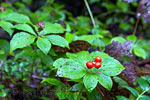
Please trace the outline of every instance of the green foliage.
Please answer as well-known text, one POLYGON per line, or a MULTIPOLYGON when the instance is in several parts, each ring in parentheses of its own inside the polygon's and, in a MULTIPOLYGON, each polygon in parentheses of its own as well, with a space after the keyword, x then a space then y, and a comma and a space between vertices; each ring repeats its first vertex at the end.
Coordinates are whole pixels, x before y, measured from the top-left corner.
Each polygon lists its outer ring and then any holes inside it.
POLYGON ((137 54, 137 56, 142 58, 145 59, 148 57, 150 56, 148 55, 150 55, 148 51, 149 51, 149 45, 147 40, 137 40, 137 41, 134 46, 133 51, 136 56, 137 54))
POLYGON ((5 90, 2 89, 4 89, 4 85, 0 84, 0 97, 6 97, 7 93, 6 94, 5 90))
MULTIPOLYGON (((57 45, 63 47, 67 47, 69 48, 68 42, 62 37, 57 35, 47 35, 48 34, 64 33, 65 29, 59 24, 56 23, 54 24, 47 22, 45 22, 45 24, 44 29, 40 32, 38 32, 38 30, 36 26, 32 24, 30 20, 27 16, 17 13, 10 13, 3 18, 5 21, 0 21, 0 26, 5 30, 11 35, 13 34, 15 28, 16 29, 21 31, 23 32, 16 33, 13 37, 10 43, 10 52, 12 52, 17 49, 19 48, 23 48, 29 45, 33 44, 33 43, 37 37, 36 43, 39 48, 43 53, 48 54, 48 53, 51 48, 51 43, 55 45, 57 45), (22 23, 20 24, 14 25, 8 22, 4 22, 6 21, 15 22, 18 23, 22 23), (12 16, 16 16, 15 17, 11 18, 12 16), (46 34, 47 36, 45 36, 46 34)), ((3 52, 2 50, 1 52, 3 52)))
POLYGON ((56 34, 57 33, 62 34, 60 33, 64 33, 65 29, 59 24, 56 23, 54 24, 47 22, 46 21, 44 29, 42 29, 44 30, 40 32, 40 35, 44 35, 52 33, 56 34))
POLYGON ((57 86, 61 86, 65 87, 65 86, 60 80, 53 78, 45 78, 47 79, 43 79, 42 82, 42 83, 47 82, 50 84, 57 86))
POLYGON ((58 69, 57 74, 59 77, 65 77, 73 79, 79 79, 83 77, 86 73, 86 71, 85 67, 83 67, 79 64, 81 63, 76 62, 72 60, 73 61, 69 60, 71 61, 68 61, 62 65, 62 67, 58 69))
POLYGON ((127 39, 132 41, 133 43, 136 42, 137 38, 135 35, 129 35, 127 38, 127 39))
POLYGON ((69 59, 61 58, 55 61, 53 65, 56 67, 54 68, 58 68, 57 73, 58 76, 61 77, 66 77, 72 79, 79 79, 83 78, 83 82, 88 91, 92 91, 97 85, 98 82, 107 89, 110 90, 112 86, 112 81, 110 77, 108 76, 115 76, 119 74, 124 68, 119 62, 106 54, 102 52, 94 52, 89 55, 89 53, 85 51, 83 51, 76 54, 71 53, 67 53, 67 57, 69 57, 69 59), (94 56, 99 56, 103 58, 102 67, 99 69, 98 70, 96 69, 91 70, 87 69, 86 65, 85 65, 87 61, 92 60, 93 60, 94 56))
POLYGON ((6 95, 6 92, 2 91, 1 93, 0 91, 0 97, 6 97, 7 93, 6 95))
POLYGON ((9 54, 10 46, 9 42, 6 40, 1 39, 0 42, 0 53, 1 51, 0 56, 0 60, 2 60, 6 59, 8 54, 9 54))
POLYGON ((74 40, 83 40, 89 42, 91 44, 93 43, 91 42, 95 39, 102 38, 102 36, 100 35, 83 35, 81 36, 76 36, 75 35, 74 40))
MULTIPOLYGON (((145 30, 149 27, 142 19, 139 24, 136 35, 127 35, 128 33, 131 34, 133 30, 136 23, 136 11, 134 11, 137 6, 137 2, 133 2, 129 4, 121 0, 112 1, 108 0, 104 1, 98 0, 87 0, 90 4, 92 13, 93 13, 96 24, 96 27, 93 27, 87 10, 72 6, 67 2, 75 2, 71 1, 64 0, 60 2, 59 0, 46 0, 44 5, 44 0, 39 1, 41 7, 35 11, 31 11, 31 9, 34 10, 34 5, 31 4, 38 1, 34 0, 21 0, 21 2, 17 0, 11 3, 1 3, 0 6, 7 8, 4 12, 0 10, 0 28, 7 32, 10 36, 8 41, 4 39, 0 39, 0 73, 1 77, 0 82, 0 97, 12 97, 9 95, 10 91, 8 86, 4 86, 5 81, 9 80, 9 86, 13 85, 18 88, 21 82, 22 93, 33 89, 32 86, 38 89, 50 90, 57 95, 57 99, 80 100, 102 100, 102 93, 96 90, 97 83, 99 84, 109 91, 110 91, 113 85, 112 77, 119 84, 119 88, 124 88, 132 92, 129 98, 122 96, 115 97, 119 100, 130 100, 134 99, 139 100, 150 100, 150 97, 145 93, 150 93, 150 76, 145 76, 137 78, 135 82, 137 84, 137 88, 130 87, 127 83, 118 77, 117 76, 125 69, 121 63, 117 60, 107 54, 103 52, 105 50, 105 46, 115 41, 122 43, 129 40, 133 42, 133 47, 131 51, 136 56, 143 59, 150 58, 149 37, 149 30, 145 30), (88 42, 91 46, 89 49, 90 53, 87 51, 82 51, 77 53, 73 53, 67 52, 68 53, 55 52, 56 49, 62 49, 72 51, 72 49, 80 49, 75 46, 72 48, 72 46, 69 47, 73 41, 75 42, 78 40, 82 40, 88 42), (86 61, 93 61, 96 56, 100 56, 103 60, 102 61, 102 66, 98 69, 94 68, 89 70, 86 66, 86 61), (42 29, 36 24, 38 22, 43 22, 44 26, 42 29), (81 94, 86 92, 86 97, 81 94), (53 48, 56 46, 57 48, 53 48)), ((40 99, 45 100, 53 100, 53 97, 42 96, 40 99)), ((77 5, 83 4, 79 1, 77 5)), ((82 48, 82 44, 80 47, 82 48)), ((1 32, 0 35, 1 38, 1 32)))
POLYGON ((19 32, 21 33, 16 33, 13 37, 10 43, 10 52, 11 52, 16 49, 18 48, 22 48, 27 46, 33 43, 36 37, 25 32, 19 32))
POLYGON ((117 96, 117 99, 120 100, 129 100, 129 99, 123 96, 117 96))
POLYGON ((18 30, 21 30, 27 32, 28 32, 36 36, 36 34, 33 30, 32 27, 27 24, 18 24, 13 27, 14 28, 18 30))
POLYGON ((150 76, 141 76, 143 77, 138 77, 135 81, 134 83, 139 85, 138 86, 138 87, 135 88, 128 86, 128 84, 123 80, 118 77, 114 77, 114 79, 119 85, 119 87, 124 88, 125 88, 131 92, 129 99, 123 96, 117 96, 117 99, 120 100, 128 100, 132 99, 137 100, 149 100, 150 97, 146 95, 145 96, 146 92, 149 93, 150 89, 149 85, 150 83, 149 81, 150 77, 150 76))
POLYGON ((141 48, 135 47, 133 50, 135 54, 136 55, 143 58, 144 60, 146 58, 146 54, 145 50, 141 48))
POLYGON ((112 38, 111 42, 114 41, 116 41, 122 43, 126 41, 123 37, 116 37, 112 38))
POLYGON ((8 21, 19 23, 31 23, 31 22, 28 16, 22 14, 16 13, 12 13, 8 14, 5 18, 4 16, 3 20, 8 21))
POLYGON ((95 89, 91 92, 87 92, 87 97, 88 95, 89 100, 102 100, 102 98, 99 92, 95 89))
POLYGON ((124 42, 128 40, 132 41, 133 45, 132 50, 131 49, 132 53, 133 53, 137 56, 142 58, 145 59, 148 57, 150 56, 148 55, 150 55, 148 51, 150 50, 148 49, 149 47, 148 41, 146 40, 139 39, 139 41, 135 35, 129 35, 127 38, 127 40, 125 38, 121 37, 114 37, 111 39, 111 43, 112 41, 116 41, 120 43, 124 43, 124 42))
POLYGON ((49 51, 51 47, 51 44, 49 40, 45 37, 39 37, 36 42, 37 46, 39 47, 42 52, 43 50, 43 53, 48 54, 49 51))
POLYGON ((0 85, 0 90, 4 88, 4 85, 0 85))
POLYGON ((112 58, 103 58, 102 67, 100 70, 100 72, 104 73, 106 75, 111 76, 115 76, 121 73, 121 72, 124 68, 120 63, 120 62, 112 58))
POLYGON ((104 74, 99 74, 99 77, 97 77, 100 84, 108 90, 110 91, 112 87, 113 83, 110 76, 108 76, 104 74))
POLYGON ((48 39, 49 39, 52 44, 62 47, 68 47, 69 49, 69 44, 68 43, 63 37, 56 35, 50 35, 46 36, 47 38, 48 39))
POLYGON ((14 30, 13 29, 13 25, 9 22, 4 21, 0 21, 0 27, 1 27, 8 32, 10 36, 13 34, 14 30))
POLYGON ((83 82, 87 90, 90 92, 97 86, 98 80, 97 79, 97 75, 92 73, 89 73, 85 75, 83 79, 83 82))

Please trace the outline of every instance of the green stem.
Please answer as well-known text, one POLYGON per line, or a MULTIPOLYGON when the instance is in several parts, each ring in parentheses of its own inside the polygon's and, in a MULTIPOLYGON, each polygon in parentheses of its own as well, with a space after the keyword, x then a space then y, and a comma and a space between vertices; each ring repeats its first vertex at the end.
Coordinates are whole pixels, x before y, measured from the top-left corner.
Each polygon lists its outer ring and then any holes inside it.
POLYGON ((150 91, 150 87, 148 88, 139 95, 136 100, 139 100, 141 96, 147 92, 149 89, 150 91))
POLYGON ((84 86, 83 84, 80 90, 78 95, 77 100, 80 100, 80 97, 82 93, 84 86))
POLYGON ((96 27, 96 24, 91 10, 87 1, 88 0, 84 0, 86 6, 90 16, 94 27, 96 27))
POLYGON ((133 35, 135 35, 139 22, 140 18, 138 18, 136 22, 135 29, 134 27, 133 35))

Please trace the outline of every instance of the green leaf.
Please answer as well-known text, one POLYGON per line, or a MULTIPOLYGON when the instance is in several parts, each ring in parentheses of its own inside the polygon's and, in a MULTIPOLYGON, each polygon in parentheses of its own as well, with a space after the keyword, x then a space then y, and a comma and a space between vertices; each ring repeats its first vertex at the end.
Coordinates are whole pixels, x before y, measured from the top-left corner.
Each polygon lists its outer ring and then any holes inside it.
POLYGON ((59 100, 66 99, 67 97, 67 96, 66 92, 62 90, 59 88, 58 88, 56 92, 56 93, 59 98, 59 100))
MULTIPOLYGON (((15 12, 11 9, 8 10, 8 9, 6 9, 6 11, 1 12, 0 19, 3 20, 3 18, 4 18, 9 15, 11 13, 15 12)), ((4 3, 3 3, 4 4, 4 3)), ((6 3, 5 4, 6 4, 6 3)), ((2 5, 1 5, 2 6, 2 5)), ((7 8, 7 7, 6 8, 7 8)))
POLYGON ((133 88, 128 86, 121 86, 127 89, 136 97, 139 95, 139 92, 133 88))
POLYGON ((82 88, 82 84, 81 83, 73 85, 72 90, 73 91, 77 91, 81 89, 82 88))
POLYGON ((73 38, 75 35, 76 34, 66 33, 65 35, 65 39, 69 42, 67 43, 71 43, 73 39, 73 38))
POLYGON ((90 60, 94 61, 92 60, 97 56, 101 57, 102 58, 106 58, 111 57, 109 55, 103 52, 95 51, 96 52, 92 52, 90 55, 90 59, 91 58, 90 60))
POLYGON ((123 96, 117 96, 117 100, 129 100, 129 99, 123 96))
POLYGON ((124 43, 126 40, 122 37, 115 37, 113 38, 112 38, 111 42, 114 41, 121 42, 119 43, 124 43))
POLYGON ((46 36, 47 38, 48 39, 49 39, 52 44, 62 47, 68 47, 69 49, 69 45, 67 41, 62 37, 58 35, 50 35, 46 36))
POLYGON ((53 60, 51 56, 44 54, 41 50, 37 50, 37 53, 40 58, 41 58, 42 62, 43 63, 47 65, 48 66, 52 66, 53 62, 53 60))
POLYGON ((66 32, 71 32, 71 28, 69 24, 67 22, 66 24, 66 32))
POLYGON ((36 43, 39 48, 43 53, 48 54, 49 51, 51 47, 51 43, 50 42, 47 38, 43 37, 45 38, 39 37, 36 42, 36 43))
POLYGON ((46 78, 42 80, 42 83, 47 82, 50 84, 57 86, 61 86, 65 87, 65 86, 60 80, 53 78, 46 78))
POLYGON ((33 43, 36 37, 27 33, 23 32, 19 32, 21 33, 17 33, 15 34, 10 42, 10 50, 11 52, 16 49, 18 48, 22 48, 27 46, 33 43))
POLYGON ((22 48, 24 49, 19 52, 17 52, 17 54, 15 56, 14 60, 18 61, 16 60, 21 59, 27 62, 32 63, 33 59, 35 59, 37 56, 36 52, 34 51, 36 50, 32 50, 34 49, 30 46, 24 48, 22 48), (32 55, 32 56, 31 57, 31 55, 32 55))
POLYGON ((74 37, 74 41, 79 40, 83 40, 89 42, 91 44, 94 39, 103 38, 103 36, 99 35, 81 35, 83 36, 78 36, 74 37))
POLYGON ((108 90, 110 91, 112 87, 113 83, 110 76, 107 76, 103 74, 98 74, 97 77, 100 84, 108 90))
POLYGON ((39 99, 46 100, 52 100, 50 98, 46 97, 42 97, 39 99))
POLYGON ((50 55, 53 56, 57 56, 57 55, 54 49, 52 47, 49 52, 50 55))
POLYGON ((141 76, 141 78, 149 82, 150 85, 150 76, 146 75, 147 76, 141 76))
POLYGON ((56 60, 53 64, 53 67, 54 65, 56 69, 57 69, 63 65, 65 63, 69 61, 73 61, 70 59, 60 58, 56 60))
POLYGON ((119 61, 115 59, 108 57, 110 58, 102 58, 102 67, 100 67, 99 71, 106 75, 111 76, 115 76, 121 73, 121 71, 125 69, 123 66, 124 65, 121 65, 119 61))
POLYGON ((150 97, 145 95, 143 95, 138 99, 141 100, 150 100, 150 97))
POLYGON ((137 78, 136 80, 141 88, 142 88, 143 91, 149 88, 149 84, 143 79, 141 78, 137 78))
POLYGON ((129 35, 127 38, 127 39, 132 41, 135 42, 136 42, 137 38, 135 35, 129 35))
POLYGON ((87 92, 88 100, 102 100, 102 98, 100 92, 95 89, 91 92, 87 92))
POLYGON ((20 30, 22 30, 30 33, 36 36, 36 34, 33 30, 31 26, 27 24, 18 24, 13 27, 14 28, 20 30))
POLYGON ((3 54, 5 54, 5 51, 4 50, 0 50, 0 55, 3 54))
POLYGON ((1 92, 0 93, 0 97, 6 97, 7 93, 3 91, 1 92))
POLYGON ((113 77, 114 81, 120 85, 118 86, 126 86, 127 85, 128 87, 128 83, 120 78, 121 77, 113 77))
POLYGON ((68 61, 61 66, 57 71, 57 76, 62 77, 66 77, 72 79, 79 79, 83 77, 86 73, 86 72, 85 68, 78 63, 73 61, 72 59, 72 61, 68 61))
POLYGON ((79 62, 79 63, 83 65, 81 66, 85 66, 83 67, 88 68, 86 66, 86 62, 89 61, 90 57, 89 56, 89 52, 85 51, 80 51, 82 52, 74 53, 66 53, 66 56, 75 61, 75 62, 79 62))
POLYGON ((1 39, 0 42, 0 48, 6 52, 9 53, 10 47, 10 45, 8 41, 6 40, 1 39))
POLYGON ((131 30, 132 29, 132 25, 130 24, 124 23, 120 23, 120 28, 124 30, 125 31, 131 30))
POLYGON ((42 35, 44 35, 52 33, 64 33, 65 30, 60 24, 56 23, 54 24, 47 22, 46 21, 44 29, 42 29, 44 30, 39 33, 42 35))
POLYGON ((14 31, 13 28, 12 30, 13 26, 11 23, 3 21, 0 21, 0 27, 2 27, 5 31, 9 33, 10 37, 13 33, 14 31))
POLYGON ((0 84, 0 90, 4 88, 4 85, 0 84))
POLYGON ((120 11, 123 12, 127 12, 129 10, 129 6, 128 3, 120 1, 119 0, 115 6, 117 6, 120 11))
MULTIPOLYGON (((92 41, 91 45, 94 47, 105 47, 106 45, 103 40, 100 39, 96 39, 92 41)), ((102 49, 102 51, 103 51, 103 50, 102 49)))
POLYGON ((139 47, 135 47, 134 49, 133 47, 134 54, 139 57, 142 57, 144 60, 146 57, 146 51, 143 49, 139 47))
POLYGON ((95 74, 89 73, 85 75, 83 79, 83 82, 87 90, 90 92, 96 87, 98 82, 97 77, 95 74))
POLYGON ((10 13, 9 15, 4 18, 4 20, 10 21, 18 23, 31 23, 31 22, 28 16, 22 14, 16 13, 10 13))

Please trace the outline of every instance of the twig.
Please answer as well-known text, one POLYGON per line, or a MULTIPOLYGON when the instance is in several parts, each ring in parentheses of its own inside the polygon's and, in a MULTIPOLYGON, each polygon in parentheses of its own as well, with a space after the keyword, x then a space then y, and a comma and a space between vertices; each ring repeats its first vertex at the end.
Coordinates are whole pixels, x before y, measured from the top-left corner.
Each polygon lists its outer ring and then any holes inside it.
POLYGON ((135 35, 137 30, 138 25, 140 20, 140 18, 138 18, 136 22, 135 29, 134 27, 133 35, 135 35))
POLYGON ((84 0, 86 6, 90 16, 94 27, 96 27, 96 24, 91 10, 87 1, 88 0, 84 0))

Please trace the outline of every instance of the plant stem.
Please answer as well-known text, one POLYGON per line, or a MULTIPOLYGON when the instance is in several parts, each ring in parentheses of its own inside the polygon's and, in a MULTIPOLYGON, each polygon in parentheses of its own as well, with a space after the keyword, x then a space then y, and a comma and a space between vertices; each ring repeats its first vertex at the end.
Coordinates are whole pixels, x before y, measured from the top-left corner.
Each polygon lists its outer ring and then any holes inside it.
POLYGON ((83 84, 80 90, 78 95, 77 100, 80 100, 80 96, 82 93, 84 86, 83 84))
POLYGON ((150 87, 148 88, 139 95, 136 100, 139 100, 141 96, 147 92, 150 88, 150 87))
POLYGON ((133 35, 135 35, 139 22, 140 18, 138 18, 136 22, 135 29, 134 27, 133 35))
POLYGON ((96 24, 91 10, 87 1, 88 0, 84 0, 86 6, 90 16, 94 27, 96 27, 96 24))

